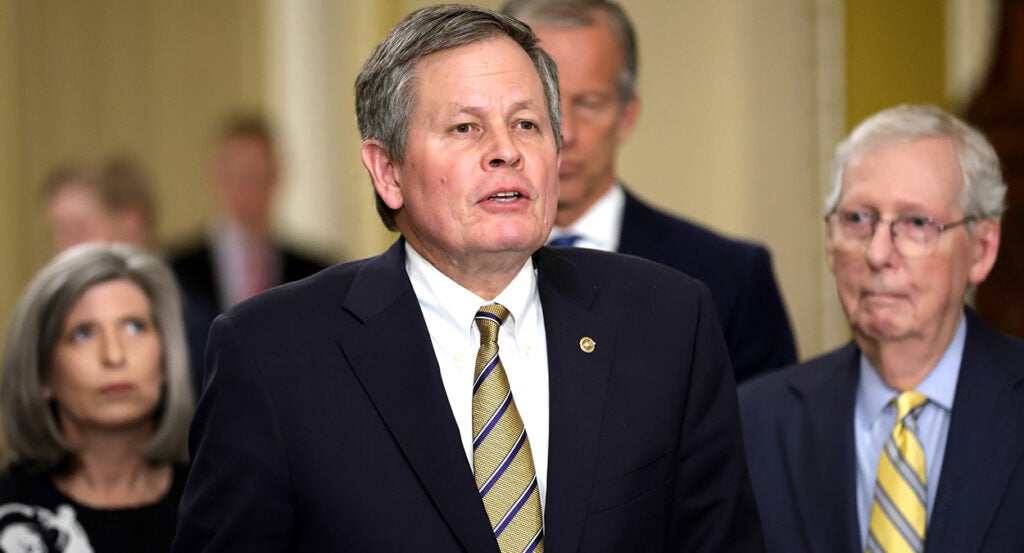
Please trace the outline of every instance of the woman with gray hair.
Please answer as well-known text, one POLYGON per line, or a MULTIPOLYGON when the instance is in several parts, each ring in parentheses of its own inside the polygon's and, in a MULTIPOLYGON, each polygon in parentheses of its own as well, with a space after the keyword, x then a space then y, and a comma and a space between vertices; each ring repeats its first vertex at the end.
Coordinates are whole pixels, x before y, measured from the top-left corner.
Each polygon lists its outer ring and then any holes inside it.
POLYGON ((129 245, 92 243, 72 248, 54 259, 34 277, 18 302, 5 345, 0 382, 0 408, 6 445, 6 469, 0 476, 0 549, 7 551, 115 552, 169 551, 175 526, 177 505, 184 487, 187 431, 193 405, 179 294, 169 269, 157 258, 129 245))

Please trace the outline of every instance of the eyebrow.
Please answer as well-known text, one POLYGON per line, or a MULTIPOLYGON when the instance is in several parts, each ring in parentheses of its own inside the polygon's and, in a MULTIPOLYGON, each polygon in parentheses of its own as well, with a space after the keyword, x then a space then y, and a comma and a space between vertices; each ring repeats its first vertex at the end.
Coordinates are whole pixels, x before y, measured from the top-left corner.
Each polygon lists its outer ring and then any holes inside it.
MULTIPOLYGON (((468 114, 480 117, 484 113, 485 108, 479 105, 463 104, 452 104, 452 110, 444 110, 450 115, 468 114)), ((536 102, 532 100, 524 100, 513 103, 509 108, 511 114, 512 113, 523 110, 535 109, 536 102)))

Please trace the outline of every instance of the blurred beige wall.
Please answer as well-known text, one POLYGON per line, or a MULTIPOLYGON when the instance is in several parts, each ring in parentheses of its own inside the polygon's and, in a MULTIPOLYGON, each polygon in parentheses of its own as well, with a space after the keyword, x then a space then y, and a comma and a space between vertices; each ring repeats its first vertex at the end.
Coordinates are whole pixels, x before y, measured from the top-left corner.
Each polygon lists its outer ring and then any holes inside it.
MULTIPOLYGON (((408 11, 433 3, 419 0, 219 0, 215 2, 196 0, 0 0, 0 256, 5 268, 0 279, 0 312, 6 321, 20 288, 50 254, 36 189, 46 169, 69 156, 91 156, 122 148, 136 153, 155 179, 161 204, 159 237, 166 242, 195 232, 211 208, 203 184, 203 167, 213 127, 224 113, 235 107, 263 107, 277 123, 285 155, 284 188, 275 221, 281 234, 321 252, 351 259, 376 254, 394 239, 377 220, 369 180, 360 163, 352 93, 355 74, 376 43, 408 11)), ((888 3, 872 0, 867 15, 848 22, 849 3, 839 0, 720 0, 715 2, 625 1, 640 35, 642 116, 621 156, 620 176, 641 195, 664 208, 731 235, 758 241, 769 246, 804 358, 835 346, 847 337, 823 260, 821 208, 832 145, 846 131, 848 95, 855 104, 864 90, 846 74, 848 39, 863 29, 884 29, 888 3)), ((913 35, 916 26, 942 20, 910 14, 900 32, 913 35)), ((914 1, 914 11, 942 13, 942 3, 914 1)), ((895 49, 904 43, 884 32, 866 35, 895 49)), ((943 82, 932 66, 922 64, 920 80, 943 82)), ((501 2, 488 0, 478 4, 495 9, 501 2)))

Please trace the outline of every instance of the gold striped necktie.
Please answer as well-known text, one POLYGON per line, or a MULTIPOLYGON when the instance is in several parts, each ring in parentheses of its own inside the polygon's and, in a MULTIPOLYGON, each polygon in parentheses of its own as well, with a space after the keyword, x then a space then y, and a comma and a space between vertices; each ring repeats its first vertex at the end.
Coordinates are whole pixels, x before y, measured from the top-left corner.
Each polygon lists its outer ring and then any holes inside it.
POLYGON ((475 479, 501 553, 544 552, 543 527, 538 487, 529 440, 512 396, 507 376, 499 358, 497 341, 499 328, 509 314, 508 310, 499 304, 489 304, 480 308, 474 318, 482 338, 476 361, 473 394, 473 455, 475 479))
POLYGON ((927 483, 925 454, 918 435, 917 418, 927 401, 927 397, 911 389, 902 393, 894 399, 897 409, 897 421, 880 457, 866 548, 867 553, 921 553, 924 549, 927 515, 927 483))

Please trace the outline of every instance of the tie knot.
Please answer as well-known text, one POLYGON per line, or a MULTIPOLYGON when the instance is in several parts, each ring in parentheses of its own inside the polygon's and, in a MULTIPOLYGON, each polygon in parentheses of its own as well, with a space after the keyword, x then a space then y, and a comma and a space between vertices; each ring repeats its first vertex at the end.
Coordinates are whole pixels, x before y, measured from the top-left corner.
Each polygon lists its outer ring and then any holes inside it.
POLYGON ((492 303, 481 307, 475 316, 475 321, 480 332, 481 336, 481 343, 490 342, 494 343, 497 342, 498 331, 501 324, 506 320, 509 315, 509 310, 500 304, 492 303))
POLYGON ((571 247, 575 245, 582 237, 578 235, 572 234, 568 234, 553 238, 548 241, 548 245, 553 246, 560 246, 571 247))
POLYGON ((898 396, 894 400, 897 407, 897 416, 899 421, 903 421, 907 415, 912 414, 916 417, 919 410, 928 400, 926 396, 914 390, 909 390, 903 392, 898 396))

